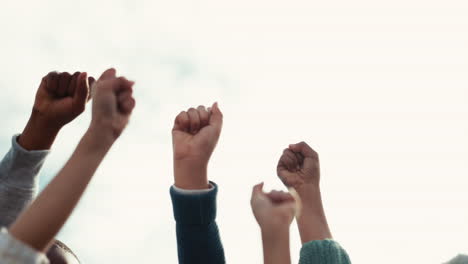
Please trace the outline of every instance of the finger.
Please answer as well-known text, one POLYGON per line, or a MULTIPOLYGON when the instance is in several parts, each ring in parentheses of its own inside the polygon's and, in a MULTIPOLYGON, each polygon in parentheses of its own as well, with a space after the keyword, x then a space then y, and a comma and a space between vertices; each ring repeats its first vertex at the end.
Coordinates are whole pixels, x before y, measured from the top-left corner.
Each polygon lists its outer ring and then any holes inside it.
POLYGON ((73 107, 75 112, 77 113, 81 113, 84 111, 88 96, 89 90, 87 79, 87 74, 88 73, 84 72, 78 75, 76 79, 76 86, 73 97, 73 107))
POLYGON ((296 170, 299 165, 299 161, 296 154, 292 151, 289 149, 285 149, 283 153, 283 154, 289 158, 292 162, 288 164, 289 166, 288 170, 296 170))
POLYGON ((290 151, 294 154, 296 161, 296 169, 300 169, 304 162, 304 156, 299 152, 294 152, 290 151))
POLYGON ((128 109, 126 107, 129 102, 133 100, 129 100, 132 98, 132 91, 130 90, 126 90, 117 95, 117 101, 119 110, 123 113, 127 113, 128 109))
POLYGON ((116 70, 114 68, 110 68, 108 69, 102 73, 102 74, 99 79, 100 80, 104 80, 111 79, 116 77, 116 70))
POLYGON ((258 194, 262 194, 263 193, 263 189, 264 183, 262 182, 260 183, 256 185, 255 184, 252 190, 252 201, 253 199, 253 198, 257 196, 258 194))
POLYGON ((131 81, 124 77, 118 77, 117 80, 119 83, 118 87, 117 85, 116 87, 116 91, 118 94, 129 90, 132 92, 133 92, 133 85, 136 83, 133 81, 131 81))
POLYGON ((295 155, 293 154, 291 150, 287 149, 286 148, 283 152, 282 156, 280 158, 278 165, 278 167, 281 167, 289 171, 293 171, 295 169, 296 165, 295 155))
POLYGON ((122 102, 126 100, 131 97, 132 97, 132 92, 131 90, 127 90, 125 91, 124 91, 117 95, 117 98, 118 102, 122 102))
POLYGON ((281 201, 281 192, 276 190, 273 190, 268 193, 266 193, 266 196, 272 200, 274 202, 281 201))
POLYGON ((201 106, 198 106, 197 110, 199 114, 200 118, 200 127, 202 128, 209 124, 209 114, 205 107, 206 106, 199 105, 201 106))
POLYGON ((78 77, 80 76, 81 72, 75 72, 71 77, 70 83, 69 83, 68 87, 64 88, 66 89, 66 95, 74 96, 75 93, 77 89, 78 81, 78 77))
POLYGON ((89 91, 87 100, 89 101, 92 97, 92 92, 93 86, 95 82, 96 81, 94 77, 90 76, 89 78, 88 76, 88 83, 89 91))
POLYGON ((212 107, 211 111, 211 115, 209 120, 209 124, 213 126, 219 132, 221 131, 223 122, 223 115, 219 108, 218 104, 219 103, 215 102, 212 107))
POLYGON ((127 115, 131 114, 135 106, 136 102, 134 98, 130 95, 130 96, 122 100, 124 101, 119 102, 118 107, 119 110, 122 114, 127 115))
POLYGON ((190 133, 195 133, 199 131, 200 127, 200 118, 197 110, 193 108, 191 108, 188 110, 188 114, 190 119, 190 130, 189 128, 190 133))
POLYGON ((176 130, 184 131, 185 132, 189 132, 190 126, 190 119, 188 113, 184 111, 182 111, 176 118, 174 124, 173 131, 176 130))
POLYGON ((68 87, 71 80, 71 75, 67 72, 63 72, 58 75, 58 85, 56 93, 57 91, 57 96, 61 97, 65 97, 67 94, 68 87))
POLYGON ((293 150, 292 151, 301 153, 304 157, 307 157, 318 158, 318 153, 313 150, 308 144, 302 141, 302 142, 295 144, 293 144, 289 145, 289 149, 293 150))
POLYGON ((281 203, 285 202, 294 201, 294 197, 290 194, 283 191, 278 191, 274 190, 269 193, 267 193, 267 195, 273 203, 281 203))
POLYGON ((59 77, 57 72, 55 70, 54 72, 50 72, 46 77, 46 84, 47 82, 46 88, 49 92, 56 96, 57 94, 57 90, 59 77))

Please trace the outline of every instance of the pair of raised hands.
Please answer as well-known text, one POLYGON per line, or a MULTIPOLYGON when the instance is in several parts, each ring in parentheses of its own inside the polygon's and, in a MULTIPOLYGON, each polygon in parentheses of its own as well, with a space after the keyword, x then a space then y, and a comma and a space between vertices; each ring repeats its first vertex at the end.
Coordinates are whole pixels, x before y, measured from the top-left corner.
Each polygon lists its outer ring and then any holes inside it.
POLYGON ((19 139, 19 144, 29 150, 49 148, 58 132, 63 126, 73 120, 84 111, 86 102, 92 97, 93 101, 91 124, 70 158, 60 171, 28 208, 26 208, 10 227, 10 232, 14 237, 38 251, 46 252, 51 245, 54 238, 66 221, 80 199, 99 165, 110 148, 126 126, 130 115, 135 105, 132 88, 134 83, 123 77, 117 77, 115 69, 107 69, 97 81, 83 73, 78 72, 74 74, 52 72, 43 78, 37 93, 32 115, 23 133, 19 139))
POLYGON ((36 95, 32 113, 29 121, 19 140, 20 145, 29 150, 44 149, 50 148, 57 134, 63 126, 72 121, 84 111, 87 102, 93 97, 93 107, 91 128, 109 140, 115 140, 120 134, 128 122, 129 116, 135 105, 135 101, 132 95, 133 91, 132 88, 134 83, 123 77, 117 77, 115 69, 112 68, 105 71, 97 81, 92 77, 88 77, 86 72, 77 72, 72 75, 66 72, 52 72, 45 76, 42 80, 36 95))
POLYGON ((274 190, 268 193, 263 192, 263 183, 254 186, 252 191, 251 206, 256 219, 262 229, 273 231, 280 227, 289 226, 296 215, 300 214, 302 197, 306 196, 310 189, 319 187, 320 173, 318 155, 311 147, 304 142, 301 142, 296 144, 292 144, 284 150, 282 155, 279 160, 277 167, 277 174, 286 187, 288 187, 293 194, 281 191, 274 190))

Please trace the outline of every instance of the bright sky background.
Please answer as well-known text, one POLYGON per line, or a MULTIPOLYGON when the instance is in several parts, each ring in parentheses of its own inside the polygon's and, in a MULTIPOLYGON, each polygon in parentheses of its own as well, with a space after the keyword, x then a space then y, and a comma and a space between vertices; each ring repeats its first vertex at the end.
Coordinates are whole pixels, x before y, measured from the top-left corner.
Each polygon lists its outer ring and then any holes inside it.
MULTIPOLYGON (((171 139, 170 132, 174 116, 182 109, 218 101, 225 115, 225 125, 220 142, 211 162, 209 177, 220 185, 218 200, 218 220, 228 263, 262 263, 260 234, 249 205, 251 186, 265 180, 268 188, 282 188, 275 171, 277 160, 287 144, 305 140, 320 153, 322 172, 322 191, 327 216, 334 236, 348 251, 354 263, 440 263, 468 249, 468 2, 464 0, 383 0, 289 1, 246 0, 226 1, 213 0, 173 1, 136 0, 80 1, 49 0, 44 1, 3 1, 0 10, 1 49, 0 108, 3 119, 0 141, 0 151, 7 152, 11 135, 21 131, 27 120, 40 79, 50 71, 86 71, 96 76, 110 66, 137 82, 135 89, 137 104, 130 125, 102 164, 85 196, 59 237, 79 255, 83 263, 177 263, 175 228, 168 189, 172 183, 171 139)), ((42 172, 41 185, 45 185, 66 161, 89 123, 89 111, 62 130, 42 172)), ((293 263, 297 263, 300 245, 297 229, 293 222, 291 239, 293 263)))

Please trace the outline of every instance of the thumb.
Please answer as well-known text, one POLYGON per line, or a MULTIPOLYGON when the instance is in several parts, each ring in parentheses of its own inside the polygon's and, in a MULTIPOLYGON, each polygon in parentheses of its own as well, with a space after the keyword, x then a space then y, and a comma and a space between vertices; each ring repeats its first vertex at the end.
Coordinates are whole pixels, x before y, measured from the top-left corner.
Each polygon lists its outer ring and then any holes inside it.
POLYGON ((223 119, 223 115, 219 108, 218 104, 219 103, 215 102, 212 107, 211 110, 211 114, 209 122, 209 126, 210 125, 214 127, 219 131, 221 131, 222 127, 223 119))
POLYGON ((104 80, 111 79, 116 77, 116 70, 114 68, 110 68, 108 69, 102 73, 102 74, 99 79, 100 80, 104 80))
POLYGON ((251 203, 262 195, 263 195, 263 187, 264 183, 262 182, 254 186, 252 190, 251 203))
POLYGON ((260 193, 263 193, 263 187, 264 183, 262 182, 258 184, 253 187, 252 192, 252 197, 256 196, 260 193))
POLYGON ((76 107, 77 111, 81 112, 84 110, 86 102, 87 102, 89 91, 89 85, 88 81, 87 74, 85 71, 78 76, 77 81, 77 86, 74 93, 73 98, 73 105, 76 107))

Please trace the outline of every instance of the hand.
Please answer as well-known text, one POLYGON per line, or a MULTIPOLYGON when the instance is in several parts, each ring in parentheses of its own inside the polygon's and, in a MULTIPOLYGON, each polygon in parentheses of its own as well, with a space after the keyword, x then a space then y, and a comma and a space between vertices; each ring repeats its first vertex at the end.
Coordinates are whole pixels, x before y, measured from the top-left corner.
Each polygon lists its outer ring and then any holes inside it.
POLYGON ((277 165, 277 174, 284 184, 288 187, 293 187, 300 193, 304 186, 309 185, 317 187, 319 186, 320 174, 319 161, 318 154, 308 145, 304 141, 299 143, 289 145, 289 148, 285 149, 277 165))
POLYGON ((52 72, 43 78, 36 95, 36 98, 33 109, 50 126, 59 128, 70 122, 84 111, 87 100, 89 100, 89 85, 94 82, 94 78, 92 77, 87 78, 87 72, 75 72, 72 76, 67 72, 60 73, 52 72))
POLYGON ((116 77, 116 70, 112 68, 105 71, 94 85, 93 88, 93 100, 92 119, 90 129, 107 139, 112 143, 118 138, 127 124, 131 113, 135 106, 135 100, 132 96, 134 82, 130 81, 123 77, 116 77))
POLYGON ((199 106, 197 109, 191 108, 187 111, 183 111, 176 117, 172 133, 173 142, 174 162, 175 183, 177 187, 188 189, 203 189, 208 187, 207 172, 207 168, 208 162, 216 146, 221 132, 223 120, 223 116, 216 102, 211 108, 207 109, 203 106, 199 106))
POLYGON ((252 210, 255 217, 262 230, 274 231, 283 228, 288 228, 294 218, 296 210, 296 204, 292 195, 281 191, 272 191, 268 193, 263 192, 263 183, 254 186, 252 193, 251 204, 252 210))
POLYGON ((319 183, 320 179, 320 171, 318 154, 309 146, 304 141, 300 143, 289 145, 289 149, 285 149, 278 163, 277 170, 278 176, 287 187, 294 187, 300 197, 302 206, 301 207, 297 219, 301 241, 304 243, 314 240, 320 240, 332 237, 325 214, 322 202, 319 183))
POLYGON ((89 85, 95 81, 93 77, 88 78, 86 72, 77 72, 71 75, 67 72, 60 73, 52 72, 43 78, 37 92, 31 116, 25 129, 18 140, 19 144, 28 150, 46 149, 50 148, 57 134, 62 127, 73 120, 84 111, 86 102, 89 100, 89 85))

